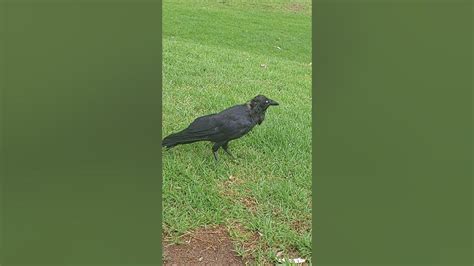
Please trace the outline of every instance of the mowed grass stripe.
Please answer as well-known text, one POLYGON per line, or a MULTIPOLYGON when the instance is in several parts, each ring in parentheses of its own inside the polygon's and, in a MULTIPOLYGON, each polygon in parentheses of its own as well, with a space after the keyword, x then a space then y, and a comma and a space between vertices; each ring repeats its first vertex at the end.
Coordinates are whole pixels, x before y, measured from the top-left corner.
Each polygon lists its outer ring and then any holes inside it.
POLYGON ((251 51, 264 55, 273 55, 277 53, 279 57, 304 62, 311 62, 311 22, 310 17, 288 12, 268 12, 264 9, 248 9, 230 8, 223 5, 208 5, 204 4, 196 5, 189 3, 174 3, 164 4, 163 20, 166 24, 163 28, 163 36, 168 37, 173 36, 192 40, 196 43, 221 47, 226 47, 236 50, 251 52, 251 51))

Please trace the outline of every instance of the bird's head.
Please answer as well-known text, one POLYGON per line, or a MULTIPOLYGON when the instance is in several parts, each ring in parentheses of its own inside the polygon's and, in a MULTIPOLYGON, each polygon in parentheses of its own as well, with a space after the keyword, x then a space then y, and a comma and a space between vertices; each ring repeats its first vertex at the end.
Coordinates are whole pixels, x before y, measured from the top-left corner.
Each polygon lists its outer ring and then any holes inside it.
POLYGON ((279 103, 271 99, 270 99, 263 95, 259 95, 255 97, 250 101, 250 108, 264 111, 270 106, 275 106, 279 105, 279 103))

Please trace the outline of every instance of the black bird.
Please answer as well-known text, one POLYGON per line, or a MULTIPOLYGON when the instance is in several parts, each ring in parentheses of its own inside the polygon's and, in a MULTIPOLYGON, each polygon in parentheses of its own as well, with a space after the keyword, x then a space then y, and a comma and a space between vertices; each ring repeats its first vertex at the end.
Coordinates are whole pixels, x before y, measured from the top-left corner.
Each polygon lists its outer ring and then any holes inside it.
POLYGON ((237 105, 224 110, 218 113, 200 117, 196 119, 185 129, 179 132, 170 135, 164 138, 161 145, 169 149, 180 144, 186 144, 201 141, 209 141, 213 143, 212 151, 217 162, 217 151, 221 146, 229 156, 233 157, 228 148, 229 141, 239 138, 251 131, 254 126, 263 122, 267 108, 272 105, 280 105, 275 101, 270 99, 262 95, 258 95, 249 102, 244 104, 237 105))

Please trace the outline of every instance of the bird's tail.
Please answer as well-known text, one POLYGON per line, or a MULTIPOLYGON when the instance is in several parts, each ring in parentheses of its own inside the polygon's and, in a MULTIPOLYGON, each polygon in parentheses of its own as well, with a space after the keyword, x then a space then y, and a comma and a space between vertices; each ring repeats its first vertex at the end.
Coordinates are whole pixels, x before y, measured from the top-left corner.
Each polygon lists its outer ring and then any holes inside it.
POLYGON ((180 132, 171 134, 163 139, 162 143, 162 147, 165 147, 169 149, 175 146, 182 144, 186 144, 195 142, 205 140, 203 137, 195 134, 189 133, 186 129, 180 132))

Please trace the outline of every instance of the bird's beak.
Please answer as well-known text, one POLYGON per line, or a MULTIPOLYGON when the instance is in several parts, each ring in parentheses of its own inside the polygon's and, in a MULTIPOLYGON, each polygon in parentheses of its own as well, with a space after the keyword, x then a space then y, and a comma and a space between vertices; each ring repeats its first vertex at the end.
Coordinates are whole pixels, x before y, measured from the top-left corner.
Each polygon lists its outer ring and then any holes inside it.
POLYGON ((278 106, 280 104, 278 102, 271 100, 270 105, 278 106))

